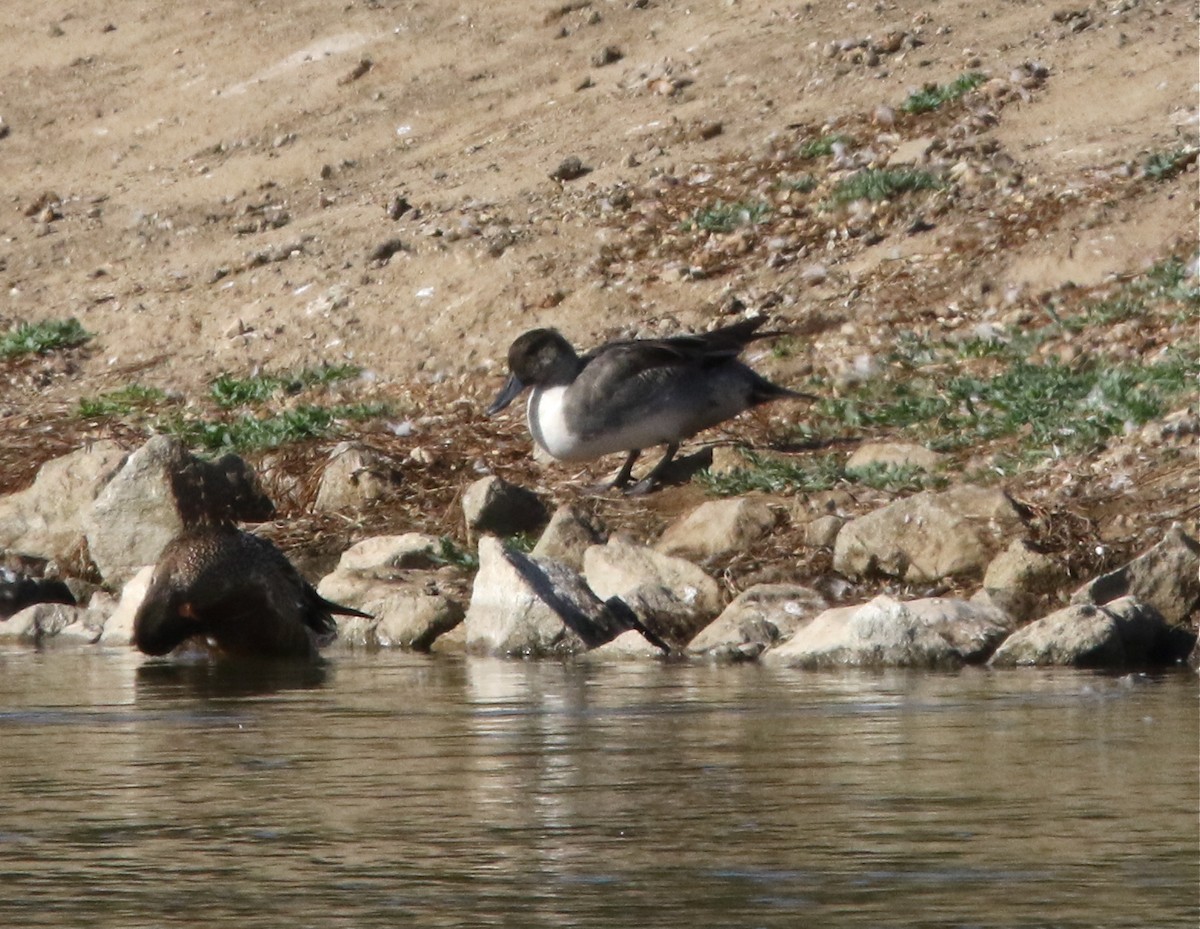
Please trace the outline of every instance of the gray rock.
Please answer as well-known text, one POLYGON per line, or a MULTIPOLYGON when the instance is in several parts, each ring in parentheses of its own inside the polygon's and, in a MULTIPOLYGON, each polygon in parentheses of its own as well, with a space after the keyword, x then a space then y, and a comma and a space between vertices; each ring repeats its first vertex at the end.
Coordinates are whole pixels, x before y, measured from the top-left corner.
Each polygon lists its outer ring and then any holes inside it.
POLYGON ((775 527, 776 515, 763 501, 742 497, 728 499, 705 502, 670 525, 654 547, 658 552, 702 561, 711 558, 748 550, 775 527))
POLYGON ((0 498, 0 549, 53 559, 61 564, 77 560, 84 547, 84 518, 96 497, 124 463, 127 452, 114 442, 102 440, 44 464, 30 487, 23 491, 0 498))
POLYGON ((22 610, 0 623, 0 641, 5 639, 32 642, 40 642, 45 639, 53 637, 77 620, 77 615, 87 611, 74 606, 58 603, 37 603, 22 610))
POLYGON ((584 574, 590 587, 602 598, 617 596, 626 599, 639 588, 664 588, 672 592, 677 599, 714 618, 723 607, 720 588, 716 581, 691 562, 638 545, 620 534, 614 534, 604 546, 593 546, 584 552, 584 574))
POLYGON ((467 525, 471 530, 504 536, 533 531, 544 525, 547 519, 546 507, 535 493, 525 488, 509 483, 496 476, 489 476, 476 481, 468 487, 463 496, 462 505, 467 525))
POLYGON ((953 598, 934 597, 908 601, 904 605, 915 617, 942 636, 961 659, 968 663, 981 663, 989 657, 1017 625, 1012 616, 996 606, 953 598))
POLYGON ((1159 543, 1121 568, 1097 578, 1078 590, 1072 597, 1072 603, 1106 604, 1117 598, 1131 596, 1151 605, 1170 623, 1181 623, 1194 613, 1200 605, 1200 545, 1175 524, 1159 543))
POLYGON ((131 645, 135 615, 146 596, 153 575, 155 564, 148 564, 136 571, 123 587, 117 606, 105 622, 99 640, 100 645, 131 645))
POLYGON ((923 446, 909 443, 868 442, 859 446, 846 462, 846 471, 859 470, 875 465, 905 468, 914 468, 932 472, 940 467, 943 456, 923 446))
POLYGON ((567 504, 559 507, 554 513, 531 553, 535 558, 546 558, 561 562, 578 571, 582 569, 584 551, 590 546, 602 543, 607 533, 596 521, 567 504))
POLYGON ((1121 668, 1165 664, 1184 660, 1194 643, 1194 635, 1167 623, 1154 607, 1133 598, 1122 598, 1102 606, 1090 604, 1072 604, 1018 630, 1005 640, 988 662, 995 667, 1038 666, 1064 666, 1084 668, 1121 668))
POLYGON ((767 664, 806 668, 858 667, 893 667, 946 668, 961 665, 962 657, 946 638, 907 605, 886 596, 880 596, 865 604, 828 610, 818 616, 782 645, 763 654, 762 661, 767 664))
POLYGON ((342 554, 337 567, 337 572, 354 573, 372 572, 373 576, 386 577, 390 571, 408 569, 433 569, 445 562, 440 556, 442 541, 439 537, 423 533, 406 533, 397 535, 371 537, 353 545, 342 554))
POLYGON ((274 508, 262 491, 252 470, 238 457, 230 454, 212 463, 193 457, 177 439, 157 435, 128 457, 121 468, 98 495, 83 521, 89 552, 107 585, 123 584, 140 566, 156 561, 166 544, 186 526, 200 520, 238 519, 258 522, 271 516, 274 508))
POLYGON ((342 442, 332 449, 323 470, 313 507, 316 512, 328 512, 357 509, 388 496, 402 482, 401 473, 395 462, 383 453, 357 442, 342 442))
POLYGON ((322 579, 317 588, 321 597, 370 613, 371 617, 337 616, 339 642, 348 645, 429 651, 436 640, 458 626, 464 615, 460 590, 461 574, 456 568, 438 568, 441 540, 431 535, 410 533, 364 540, 343 553, 336 570, 322 579))
POLYGON ((804 531, 805 543, 809 546, 815 548, 830 548, 834 546, 838 535, 845 524, 846 520, 834 515, 824 515, 814 519, 805 525, 804 531))
POLYGON ((763 584, 752 587, 738 595, 717 618, 690 641, 687 647, 688 653, 723 661, 753 660, 765 650, 791 638, 796 631, 829 606, 825 598, 810 588, 788 584, 763 584))
POLYGON ((1025 540, 1016 540, 990 562, 983 578, 983 590, 989 602, 1004 610, 1020 622, 1026 621, 1046 609, 1054 596, 1063 588, 1069 578, 1066 568, 1056 560, 1031 548, 1025 540))
POLYGON ((494 537, 485 536, 479 541, 479 566, 465 620, 467 649, 472 652, 495 655, 529 657, 574 655, 609 641, 638 624, 635 616, 618 601, 603 603, 569 567, 550 561, 538 561, 511 549, 494 537))
POLYGON ((995 490, 965 486, 938 493, 922 492, 847 523, 838 534, 834 551, 834 569, 845 575, 859 577, 878 572, 918 584, 956 576, 981 575, 996 551, 1021 528, 1021 517, 1007 496, 995 490))

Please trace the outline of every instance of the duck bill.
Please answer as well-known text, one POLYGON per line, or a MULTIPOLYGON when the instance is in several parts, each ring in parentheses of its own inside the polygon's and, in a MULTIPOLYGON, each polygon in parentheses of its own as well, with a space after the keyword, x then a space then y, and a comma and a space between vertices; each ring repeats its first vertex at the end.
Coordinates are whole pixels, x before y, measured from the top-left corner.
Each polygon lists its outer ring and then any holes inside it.
POLYGON ((492 416, 504 409, 524 390, 525 386, 515 375, 510 375, 504 386, 493 402, 485 411, 487 416, 492 416))

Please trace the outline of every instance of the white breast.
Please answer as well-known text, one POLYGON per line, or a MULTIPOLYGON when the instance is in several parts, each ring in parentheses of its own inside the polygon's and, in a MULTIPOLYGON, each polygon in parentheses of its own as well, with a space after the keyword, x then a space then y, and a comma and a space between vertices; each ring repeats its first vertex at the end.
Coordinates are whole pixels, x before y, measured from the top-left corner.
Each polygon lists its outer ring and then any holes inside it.
POLYGON ((527 419, 530 431, 536 443, 554 458, 561 460, 586 460, 595 456, 588 451, 578 435, 572 433, 565 418, 563 406, 566 387, 557 386, 550 388, 533 390, 529 398, 527 409, 527 419))

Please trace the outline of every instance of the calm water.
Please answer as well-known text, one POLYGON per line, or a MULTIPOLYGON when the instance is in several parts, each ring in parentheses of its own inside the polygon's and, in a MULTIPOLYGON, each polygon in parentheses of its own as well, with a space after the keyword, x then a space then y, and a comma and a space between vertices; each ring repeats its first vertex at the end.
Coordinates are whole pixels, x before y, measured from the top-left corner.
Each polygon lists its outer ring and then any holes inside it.
POLYGON ((272 680, 203 668, 154 666, 124 651, 0 649, 0 926, 523 927, 1189 927, 1200 919, 1200 724, 1197 677, 1119 678, 1070 673, 826 674, 690 666, 533 664, 334 651, 327 673, 272 680))

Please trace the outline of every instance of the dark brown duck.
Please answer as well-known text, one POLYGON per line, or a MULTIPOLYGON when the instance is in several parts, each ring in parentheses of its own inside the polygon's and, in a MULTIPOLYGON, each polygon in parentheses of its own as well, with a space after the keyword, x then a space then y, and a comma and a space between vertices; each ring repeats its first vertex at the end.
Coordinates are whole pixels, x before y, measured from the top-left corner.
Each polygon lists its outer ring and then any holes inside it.
POLYGON ((189 639, 203 636, 225 654, 244 657, 287 658, 315 658, 318 646, 336 638, 337 629, 332 614, 369 616, 363 612, 325 600, 299 573, 279 549, 270 542, 229 525, 190 528, 169 543, 157 563, 146 596, 134 619, 133 642, 138 649, 149 655, 165 655, 189 639))

